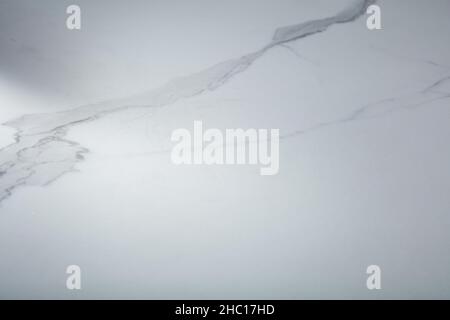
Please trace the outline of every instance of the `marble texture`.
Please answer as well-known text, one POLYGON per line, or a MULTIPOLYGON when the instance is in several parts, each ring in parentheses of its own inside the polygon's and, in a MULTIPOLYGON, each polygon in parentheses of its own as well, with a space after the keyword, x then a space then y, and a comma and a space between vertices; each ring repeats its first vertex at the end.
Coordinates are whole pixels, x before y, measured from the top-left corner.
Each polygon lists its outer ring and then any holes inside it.
POLYGON ((117 112, 127 108, 144 107, 148 108, 159 107, 171 104, 180 99, 192 97, 207 91, 211 91, 220 87, 238 73, 245 71, 251 64, 268 50, 278 45, 282 45, 324 31, 334 24, 352 22, 366 12, 367 7, 375 1, 371 0, 358 2, 334 16, 322 19, 313 20, 277 29, 271 42, 261 49, 257 51, 236 59, 232 59, 218 64, 201 72, 171 81, 161 88, 147 94, 80 107, 67 111, 49 114, 26 115, 4 124, 17 130, 16 143, 1 150, 0 156, 3 161, 0 166, 1 184, 0 202, 9 196, 14 189, 21 185, 44 185, 72 170, 77 162, 84 159, 82 154, 88 151, 74 141, 68 140, 64 138, 66 131, 71 127, 86 122, 95 120, 112 112, 117 112))
MULTIPOLYGON (((336 1, 333 14, 312 15, 303 22, 290 19, 270 32, 272 39, 253 50, 174 79, 156 89, 73 108, 25 115, 5 122, 5 126, 15 129, 14 142, 0 149, 0 244, 1 297, 179 298, 449 298, 450 283, 448 245, 450 173, 448 139, 450 135, 450 45, 444 40, 450 31, 448 15, 449 1, 359 1, 336 1), (202 120, 210 128, 281 128, 280 175, 262 178, 252 166, 174 167, 170 161, 170 134, 175 128, 191 127, 194 120, 202 120), (65 265, 78 263, 87 274, 82 293, 69 292, 63 287, 65 265), (365 289, 365 267, 373 263, 383 269, 383 290, 372 292, 365 289), (382 7, 383 30, 370 31, 365 27, 365 9, 375 2, 382 7)), ((299 1, 298 7, 327 7, 326 2, 299 1)), ((288 12, 293 4, 287 0, 279 9, 288 12)))

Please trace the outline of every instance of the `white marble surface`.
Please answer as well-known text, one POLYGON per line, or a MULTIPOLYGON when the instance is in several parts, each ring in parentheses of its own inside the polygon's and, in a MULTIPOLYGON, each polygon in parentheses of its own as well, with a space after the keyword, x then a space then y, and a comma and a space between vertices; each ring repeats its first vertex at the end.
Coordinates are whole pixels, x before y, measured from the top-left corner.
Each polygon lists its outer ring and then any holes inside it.
MULTIPOLYGON (((2 60, 11 62, 0 69, 0 92, 4 92, 0 119, 5 120, 0 149, 0 297, 79 298, 450 298, 449 212, 450 164, 450 86, 449 1, 376 1, 382 8, 383 30, 369 31, 365 23, 365 7, 374 1, 265 1, 264 2, 240 1, 209 5, 199 0, 190 10, 193 19, 183 20, 187 9, 180 2, 155 3, 154 21, 137 13, 145 4, 137 0, 135 9, 121 17, 135 20, 118 39, 108 38, 108 31, 120 27, 108 23, 108 13, 87 5, 88 23, 73 44, 51 41, 44 47, 27 38, 27 28, 13 28, 0 34, 1 42, 14 38, 1 50, 2 60), (170 134, 175 128, 189 127, 199 119, 212 128, 281 128, 280 173, 272 177, 260 176, 253 166, 174 166, 170 160, 170 134), (75 293, 65 289, 65 266, 78 263, 83 269, 83 290, 75 293), (374 263, 383 269, 383 289, 375 292, 365 288, 365 268, 374 263), (31 68, 43 77, 36 81, 19 62, 36 59, 31 68), (135 30, 140 38, 130 41, 127 51, 124 33, 135 30), (174 14, 180 26, 175 29, 168 13, 174 14), (87 45, 100 38, 98 48, 87 45), (44 73, 51 64, 59 67, 44 73), (142 41, 148 30, 149 42, 142 41), (95 21, 94 13, 104 18, 95 21), (96 58, 104 64, 96 67, 96 58), (10 55, 18 50, 22 55, 10 55)), ((7 2, 2 7, 19 13, 24 9, 7 2)), ((65 30, 54 28, 53 39, 63 39, 65 30)), ((118 2, 110 12, 113 17, 121 12, 118 2)), ((57 7, 50 17, 57 26, 57 7)))

